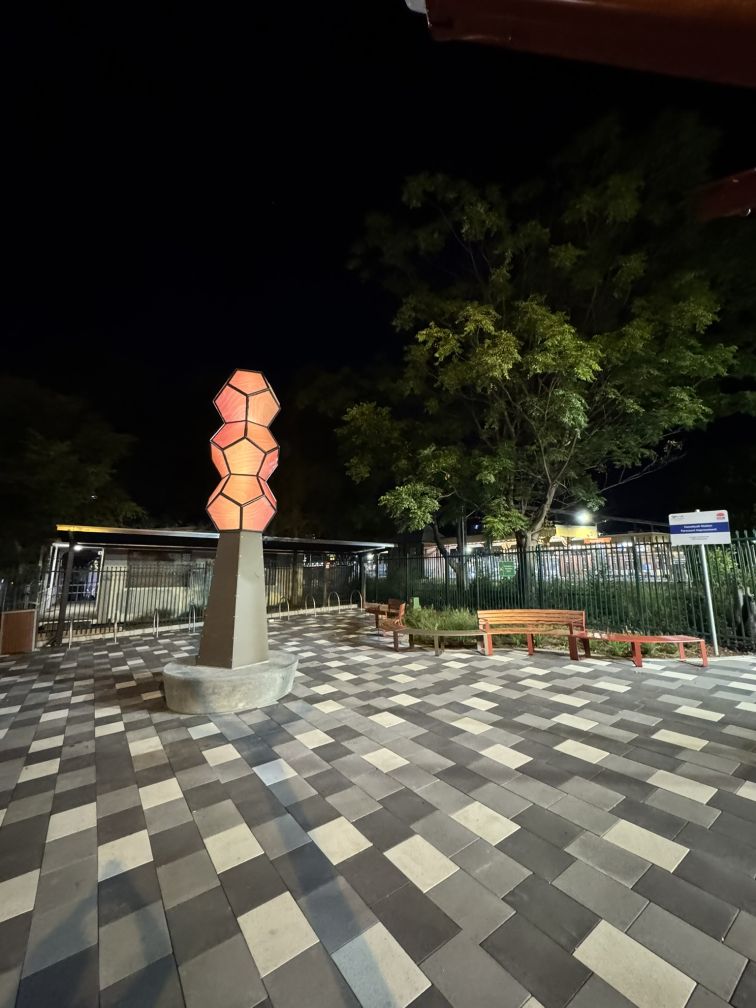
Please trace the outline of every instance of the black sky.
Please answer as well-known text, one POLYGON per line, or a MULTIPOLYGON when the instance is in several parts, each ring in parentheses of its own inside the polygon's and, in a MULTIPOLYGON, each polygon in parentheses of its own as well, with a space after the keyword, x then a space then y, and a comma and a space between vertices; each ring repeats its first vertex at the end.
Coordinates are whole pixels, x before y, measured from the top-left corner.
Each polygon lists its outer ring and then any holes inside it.
MULTIPOLYGON (((344 264, 366 210, 395 203, 403 177, 419 169, 440 169, 479 178, 522 179, 572 134, 612 107, 640 122, 664 105, 696 110, 724 135, 716 169, 723 174, 756 164, 752 92, 430 40, 424 23, 399 0, 355 0, 341 2, 208 5, 21 4, 0 43, 5 70, 3 264, 1 316, 7 370, 85 397, 119 429, 135 433, 144 446, 145 467, 131 465, 129 490, 154 513, 171 510, 184 517, 198 516, 213 481, 203 447, 216 419, 208 401, 235 365, 266 371, 283 401, 299 366, 362 364, 376 346, 398 348, 387 301, 349 274, 344 264), (184 444, 167 459, 156 447, 166 426, 183 431, 184 444), (160 463, 162 488, 151 491, 144 471, 160 463)), ((667 507, 631 493, 616 505, 666 513, 667 507)))

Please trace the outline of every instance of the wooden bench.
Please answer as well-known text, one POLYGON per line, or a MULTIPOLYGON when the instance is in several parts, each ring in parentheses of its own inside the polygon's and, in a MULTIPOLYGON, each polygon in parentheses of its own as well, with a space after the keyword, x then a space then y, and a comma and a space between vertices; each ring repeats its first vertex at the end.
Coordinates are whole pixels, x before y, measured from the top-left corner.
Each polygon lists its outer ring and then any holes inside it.
POLYGON ((705 640, 693 636, 683 635, 653 635, 629 633, 619 633, 583 630, 574 632, 573 637, 581 640, 587 655, 590 656, 590 640, 596 640, 614 642, 626 642, 630 644, 630 656, 635 666, 639 668, 643 667, 643 659, 641 647, 642 643, 670 643, 677 644, 680 660, 686 660, 685 649, 685 644, 694 644, 698 646, 700 656, 703 667, 708 667, 708 654, 705 640))
POLYGON ((484 632, 485 655, 493 655, 493 636, 502 635, 522 635, 526 637, 528 654, 535 654, 534 638, 537 634, 551 636, 563 636, 567 638, 570 658, 578 661, 577 641, 580 640, 588 656, 590 647, 586 638, 585 611, 528 609, 521 610, 511 609, 509 610, 485 610, 477 612, 480 630, 484 632))
POLYGON ((389 599, 387 603, 366 603, 363 608, 367 612, 374 615, 376 628, 378 630, 381 619, 396 620, 402 625, 406 609, 406 604, 398 599, 389 599))
POLYGON ((486 633, 481 630, 462 630, 424 629, 406 626, 402 623, 392 620, 382 620, 379 627, 383 632, 392 633, 394 644, 394 650, 399 651, 399 634, 408 634, 410 650, 415 648, 415 638, 429 637, 433 639, 435 653, 438 657, 444 649, 445 638, 454 637, 465 637, 470 636, 484 638, 486 633))

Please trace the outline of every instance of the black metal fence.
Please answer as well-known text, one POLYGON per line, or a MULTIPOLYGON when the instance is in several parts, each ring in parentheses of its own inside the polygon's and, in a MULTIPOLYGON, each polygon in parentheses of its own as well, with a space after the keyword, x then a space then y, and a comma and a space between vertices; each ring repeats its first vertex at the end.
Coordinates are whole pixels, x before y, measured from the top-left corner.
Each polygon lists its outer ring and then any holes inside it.
MULTIPOLYGON (((536 548, 526 553, 474 551, 447 561, 441 556, 384 555, 370 562, 313 554, 268 554, 264 555, 268 610, 273 613, 356 602, 362 593, 369 602, 396 597, 438 609, 545 608, 585 609, 590 627, 598 630, 681 633, 710 637, 700 550, 696 547, 674 547, 662 540, 536 548)), ((159 626, 195 625, 203 619, 212 577, 213 560, 151 563, 132 561, 123 566, 98 566, 79 571, 66 587, 64 567, 44 572, 33 566, 21 569, 13 578, 0 578, 0 610, 37 608, 39 640, 64 639, 159 626)), ((706 547, 719 645, 735 650, 756 652, 756 532, 734 533, 732 545, 706 547)))
MULTIPOLYGON (((22 568, 11 578, 0 578, 0 611, 35 608, 37 612, 38 639, 43 643, 55 638, 62 641, 80 637, 167 626, 194 626, 204 618, 212 577, 214 560, 183 563, 170 562, 158 563, 130 562, 123 566, 95 565, 75 572, 66 585, 65 563, 50 571, 31 567, 22 568)), ((268 611, 283 614, 292 610, 333 606, 357 600, 360 579, 359 562, 331 560, 327 555, 299 554, 295 560, 292 556, 265 554, 264 563, 268 611)))
MULTIPOLYGON (((595 544, 564 547, 539 547, 522 554, 511 552, 490 553, 475 549, 465 556, 452 556, 449 563, 440 555, 409 557, 390 556, 367 566, 366 594, 369 601, 384 601, 392 597, 419 601, 420 605, 439 609, 558 608, 586 610, 588 624, 596 630, 641 632, 651 634, 685 633, 710 638, 700 547, 672 547, 668 541, 595 544)), ((706 546, 717 632, 721 647, 744 651, 756 651, 756 532, 734 533, 731 546, 706 546)))

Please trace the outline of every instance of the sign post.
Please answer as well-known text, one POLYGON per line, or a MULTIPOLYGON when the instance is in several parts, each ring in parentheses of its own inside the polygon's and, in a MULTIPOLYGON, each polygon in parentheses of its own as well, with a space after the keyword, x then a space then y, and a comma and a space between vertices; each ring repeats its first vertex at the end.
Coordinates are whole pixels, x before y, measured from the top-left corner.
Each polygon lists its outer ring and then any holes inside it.
POLYGON ((706 549, 708 544, 731 544, 731 538, 728 512, 724 510, 704 511, 698 510, 692 512, 669 514, 671 545, 697 545, 700 551, 708 618, 713 649, 715 656, 719 656, 719 650, 706 549))

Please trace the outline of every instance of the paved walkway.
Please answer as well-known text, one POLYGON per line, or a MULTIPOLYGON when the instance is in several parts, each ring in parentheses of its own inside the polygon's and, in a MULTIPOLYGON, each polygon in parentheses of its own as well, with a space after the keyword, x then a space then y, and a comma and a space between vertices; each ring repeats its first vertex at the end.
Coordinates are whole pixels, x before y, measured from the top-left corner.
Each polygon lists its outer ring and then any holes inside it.
POLYGON ((182 717, 165 710, 159 670, 170 657, 193 651, 198 638, 180 635, 92 644, 0 663, 0 1006, 205 1008, 338 1008, 342 1006, 452 1008, 682 1008, 753 1007, 756 1002, 756 661, 743 659, 716 660, 708 671, 669 660, 636 671, 627 661, 570 661, 563 655, 507 651, 490 660, 468 651, 436 657, 424 649, 396 654, 360 615, 331 615, 275 623, 272 638, 301 657, 294 693, 275 706, 238 716, 182 717))

